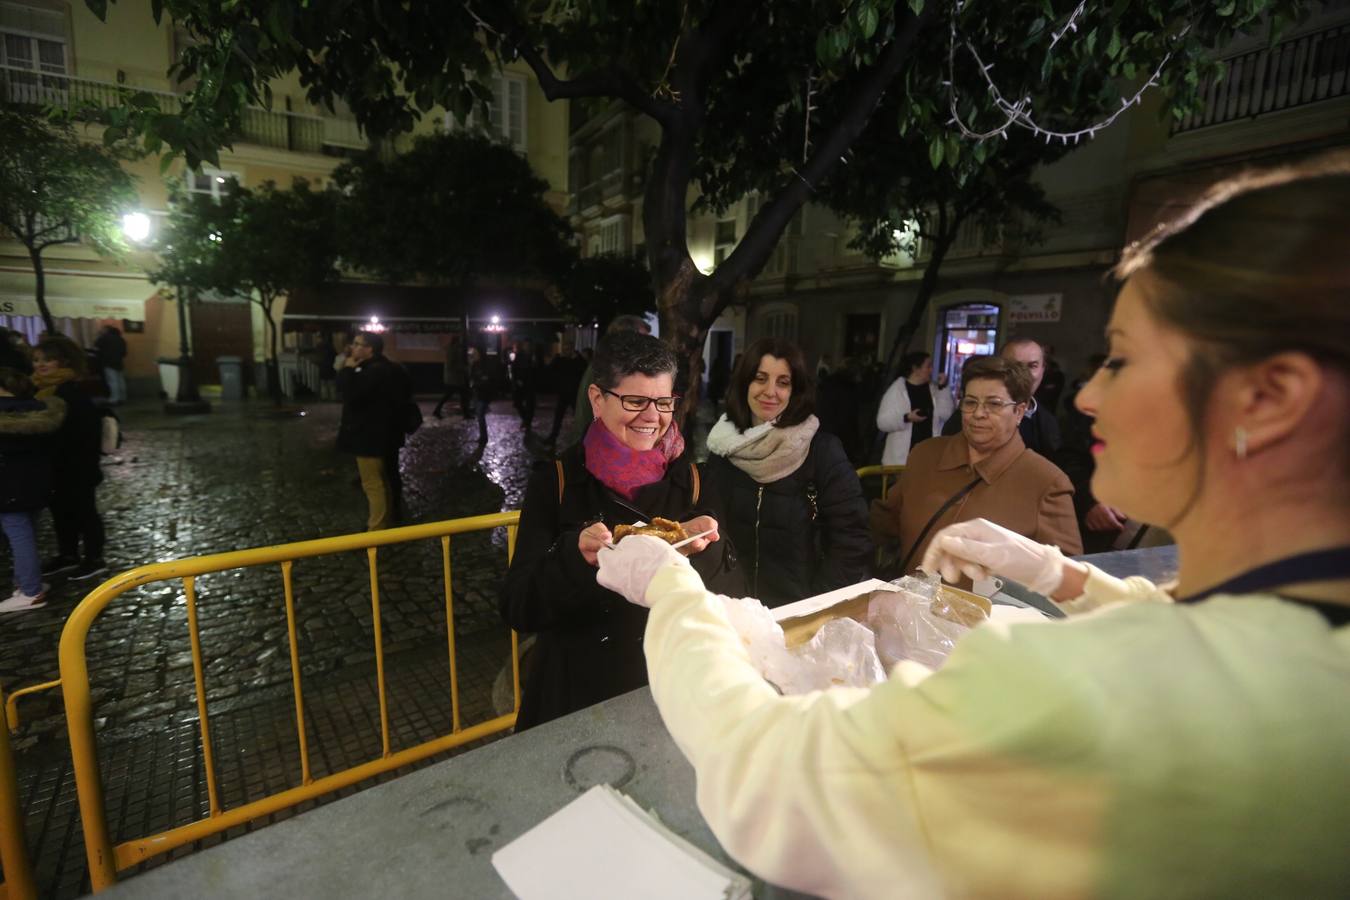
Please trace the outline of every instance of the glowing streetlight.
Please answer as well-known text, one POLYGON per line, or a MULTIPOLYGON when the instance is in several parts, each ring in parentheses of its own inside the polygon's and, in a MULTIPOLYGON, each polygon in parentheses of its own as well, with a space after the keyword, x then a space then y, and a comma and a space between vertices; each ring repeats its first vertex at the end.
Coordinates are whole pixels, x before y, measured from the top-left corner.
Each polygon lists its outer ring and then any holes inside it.
POLYGON ((142 212, 133 212, 123 215, 121 222, 122 231, 129 240, 138 243, 143 242, 149 237, 151 226, 150 217, 142 212))

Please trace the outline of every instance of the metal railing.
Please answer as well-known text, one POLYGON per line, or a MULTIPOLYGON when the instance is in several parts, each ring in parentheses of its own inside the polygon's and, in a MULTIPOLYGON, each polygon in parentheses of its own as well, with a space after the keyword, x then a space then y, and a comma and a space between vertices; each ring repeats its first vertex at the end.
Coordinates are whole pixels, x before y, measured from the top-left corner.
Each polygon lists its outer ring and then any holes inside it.
MULTIPOLYGON (((0 722, 0 868, 3 868, 4 881, 0 883, 0 900, 31 900, 38 897, 26 845, 26 834, 19 803, 17 779, 10 740, 9 722, 0 722)), ((0 689, 0 704, 4 701, 4 692, 0 689)))
POLYGON ((1176 134, 1343 96, 1350 95, 1350 25, 1343 24, 1280 42, 1272 48, 1264 48, 1223 59, 1220 76, 1202 81, 1199 89, 1203 105, 1177 122, 1171 132, 1176 134))
MULTIPOLYGON (((0 900, 28 900, 37 896, 26 848, 8 731, 18 727, 17 701, 28 694, 62 687, 69 738, 92 889, 97 892, 116 882, 118 873, 176 848, 513 727, 521 698, 517 633, 510 631, 513 712, 464 728, 461 721, 451 576, 451 537, 459 534, 506 529, 508 565, 514 553, 519 514, 518 510, 419 525, 189 558, 138 567, 113 577, 89 593, 70 615, 61 634, 59 652, 60 678, 0 696, 6 716, 0 731, 0 861, 7 880, 0 884, 0 900), (113 846, 109 832, 100 771, 85 643, 92 625, 108 606, 126 592, 155 582, 181 580, 184 593, 209 812, 208 818, 113 846), (222 809, 217 785, 197 611, 196 578, 210 573, 279 564, 286 617, 301 773, 300 785, 229 809, 222 809), (311 775, 292 578, 294 561, 365 550, 369 574, 382 752, 380 758, 316 779, 311 775), (396 752, 391 749, 378 574, 378 548, 428 539, 440 540, 451 694, 451 733, 396 752)), ((859 479, 881 477, 881 497, 904 466, 876 465, 857 469, 859 479)))
MULTIPOLYGON (((123 94, 129 91, 153 97, 163 113, 178 113, 181 108, 179 96, 170 92, 134 87, 64 74, 47 73, 16 66, 0 66, 0 100, 17 105, 55 107, 77 112, 93 107, 114 107, 121 104, 123 94)), ((258 107, 248 107, 243 110, 237 139, 247 143, 299 152, 323 153, 325 147, 362 148, 367 144, 356 121, 339 117, 325 117, 290 111, 268 110, 258 107)))
MULTIPOLYGON (((92 888, 97 892, 116 882, 117 873, 168 851, 462 745, 512 728, 520 702, 517 635, 511 631, 511 660, 514 712, 466 727, 461 726, 451 581, 451 538, 455 535, 506 528, 508 563, 514 551, 519 512, 511 511, 427 524, 190 558, 143 566, 118 575, 96 588, 72 611, 60 638, 59 662, 71 752, 92 888), (91 625, 110 604, 130 589, 167 580, 181 580, 184 592, 209 811, 208 817, 157 834, 113 845, 109 834, 99 765, 85 644, 91 625), (300 785, 229 809, 222 808, 218 791, 197 615, 196 578, 209 573, 269 565, 280 566, 286 616, 301 772, 300 785), (369 575, 382 751, 380 758, 316 779, 311 776, 291 569, 296 560, 365 550, 369 575), (396 752, 391 749, 378 576, 378 548, 427 539, 440 539, 451 689, 451 733, 396 752)), ((4 782, 4 760, 0 758, 0 782, 4 782)))

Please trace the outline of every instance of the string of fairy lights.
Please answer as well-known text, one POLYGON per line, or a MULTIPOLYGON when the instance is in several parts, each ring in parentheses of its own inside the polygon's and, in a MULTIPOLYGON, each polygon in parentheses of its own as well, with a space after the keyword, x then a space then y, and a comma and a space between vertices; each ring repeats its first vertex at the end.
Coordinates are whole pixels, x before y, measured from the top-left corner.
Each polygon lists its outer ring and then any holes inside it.
MULTIPOLYGON (((947 78, 941 83, 947 89, 951 116, 946 125, 956 128, 964 138, 982 142, 997 137, 1007 138, 1008 131, 1015 127, 1031 131, 1034 137, 1043 138, 1047 144, 1057 139, 1064 145, 1092 139, 1100 131, 1110 126, 1131 107, 1138 105, 1149 90, 1159 86, 1162 74, 1173 53, 1169 51, 1143 85, 1131 96, 1122 98, 1120 107, 1105 118, 1089 126, 1073 131, 1059 131, 1041 126, 1032 115, 1032 98, 1029 93, 1014 101, 1009 99, 989 74, 995 64, 985 62, 973 44, 960 35, 957 24, 965 0, 955 0, 950 25, 947 78), (969 54, 985 84, 994 108, 1004 117, 1002 122, 986 130, 979 130, 968 124, 960 114, 955 84, 958 45, 969 54)), ((1077 33, 1079 23, 1087 9, 1087 1, 1082 0, 1061 27, 1052 33, 1047 54, 1053 52, 1059 43, 1069 35, 1077 33)), ((1188 25, 1178 35, 1178 41, 1189 29, 1188 25)))

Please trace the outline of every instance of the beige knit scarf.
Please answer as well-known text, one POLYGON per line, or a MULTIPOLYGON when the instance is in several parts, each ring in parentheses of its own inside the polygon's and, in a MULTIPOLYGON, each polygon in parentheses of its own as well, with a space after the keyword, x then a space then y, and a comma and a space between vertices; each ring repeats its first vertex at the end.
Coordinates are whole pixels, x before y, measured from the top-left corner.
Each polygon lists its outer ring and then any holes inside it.
POLYGON ((819 428, 819 420, 813 414, 797 425, 779 428, 769 421, 740 432, 724 414, 709 433, 707 444, 709 452, 724 457, 760 484, 768 484, 779 480, 795 472, 804 462, 814 436, 819 428))

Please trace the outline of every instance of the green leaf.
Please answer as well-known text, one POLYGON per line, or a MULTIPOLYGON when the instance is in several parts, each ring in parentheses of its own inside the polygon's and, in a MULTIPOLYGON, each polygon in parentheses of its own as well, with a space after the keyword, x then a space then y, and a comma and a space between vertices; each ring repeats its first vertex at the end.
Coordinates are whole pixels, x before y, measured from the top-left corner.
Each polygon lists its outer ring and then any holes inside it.
POLYGON ((875 34, 879 20, 877 9, 872 6, 864 5, 859 8, 856 18, 863 37, 869 39, 875 34))
POLYGON ((913 14, 917 16, 922 14, 926 0, 908 0, 908 5, 913 14))
POLYGON ((1111 37, 1106 48, 1106 52, 1109 58, 1114 59, 1118 57, 1121 47, 1119 32, 1113 30, 1111 37))
POLYGON ((945 140, 941 137, 936 137, 930 141, 929 154, 930 162, 934 170, 938 169, 941 165, 943 161, 945 150, 945 140))
POLYGON ((1235 10, 1236 4, 1235 0, 1228 0, 1230 1, 1218 7, 1215 11, 1216 15, 1223 17, 1228 17, 1232 15, 1235 10))

